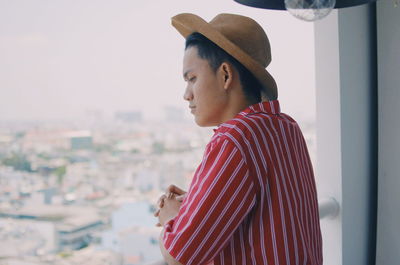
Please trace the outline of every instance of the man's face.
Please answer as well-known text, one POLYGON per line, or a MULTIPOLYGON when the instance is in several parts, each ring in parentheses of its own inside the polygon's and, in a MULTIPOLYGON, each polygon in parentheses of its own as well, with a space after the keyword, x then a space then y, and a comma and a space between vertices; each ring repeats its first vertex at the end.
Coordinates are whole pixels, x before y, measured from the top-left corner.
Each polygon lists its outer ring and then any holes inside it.
POLYGON ((215 126, 225 122, 225 112, 226 110, 228 97, 224 86, 223 78, 218 69, 214 73, 207 60, 203 59, 198 56, 197 47, 192 46, 185 50, 183 62, 183 73, 187 86, 184 95, 184 99, 188 101, 191 112, 195 117, 196 123, 200 126, 215 126))

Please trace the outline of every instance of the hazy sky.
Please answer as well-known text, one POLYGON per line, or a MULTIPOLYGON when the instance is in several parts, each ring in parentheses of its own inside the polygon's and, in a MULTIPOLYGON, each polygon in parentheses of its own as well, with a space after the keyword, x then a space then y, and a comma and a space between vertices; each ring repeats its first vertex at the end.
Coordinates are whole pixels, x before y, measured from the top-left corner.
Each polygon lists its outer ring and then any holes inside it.
POLYGON ((274 11, 251 8, 238 4, 232 0, 157 0, 149 1, 127 0, 0 0, 0 120, 76 118, 83 116, 87 110, 101 110, 109 116, 115 111, 142 110, 146 118, 159 116, 165 105, 177 106, 187 110, 187 104, 182 98, 185 85, 182 78, 181 69, 184 40, 170 24, 170 19, 173 15, 184 12, 196 13, 207 20, 222 12, 237 13, 252 17, 263 26, 269 37, 272 48, 272 62, 268 69, 277 81, 282 110, 298 119, 311 118, 315 117, 315 102, 313 24, 297 20, 284 11, 274 11))

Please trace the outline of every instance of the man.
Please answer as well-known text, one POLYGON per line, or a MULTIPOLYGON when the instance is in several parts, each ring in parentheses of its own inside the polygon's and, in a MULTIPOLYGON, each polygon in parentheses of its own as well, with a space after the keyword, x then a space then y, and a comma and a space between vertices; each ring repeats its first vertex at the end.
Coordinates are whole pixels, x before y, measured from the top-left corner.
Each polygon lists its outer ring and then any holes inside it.
POLYGON ((170 187, 167 194, 160 198, 160 209, 155 213, 163 230, 160 236, 160 248, 167 264, 234 264, 247 265, 322 264, 322 242, 319 223, 317 196, 312 167, 304 139, 297 123, 289 116, 280 112, 275 81, 265 68, 271 61, 270 46, 267 36, 259 24, 247 17, 230 14, 220 14, 208 23, 194 14, 180 14, 172 18, 172 24, 186 39, 186 44, 183 65, 183 76, 187 84, 184 95, 198 126, 217 126, 215 133, 206 148, 203 159, 196 171, 187 193, 174 186, 170 187))

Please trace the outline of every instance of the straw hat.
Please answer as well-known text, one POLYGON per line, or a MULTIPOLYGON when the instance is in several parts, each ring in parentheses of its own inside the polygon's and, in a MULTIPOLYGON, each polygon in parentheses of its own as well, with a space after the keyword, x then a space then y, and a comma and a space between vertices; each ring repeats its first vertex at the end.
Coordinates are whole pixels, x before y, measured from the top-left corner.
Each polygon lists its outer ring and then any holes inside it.
POLYGON ((276 83, 272 76, 265 69, 271 61, 271 51, 268 37, 260 25, 251 18, 239 15, 231 14, 219 14, 208 23, 200 17, 194 14, 187 13, 183 13, 172 17, 172 25, 186 38, 191 34, 195 32, 200 33, 209 39, 236 59, 246 67, 260 82, 266 88, 263 92, 267 96, 269 100, 274 100, 278 96, 276 83))

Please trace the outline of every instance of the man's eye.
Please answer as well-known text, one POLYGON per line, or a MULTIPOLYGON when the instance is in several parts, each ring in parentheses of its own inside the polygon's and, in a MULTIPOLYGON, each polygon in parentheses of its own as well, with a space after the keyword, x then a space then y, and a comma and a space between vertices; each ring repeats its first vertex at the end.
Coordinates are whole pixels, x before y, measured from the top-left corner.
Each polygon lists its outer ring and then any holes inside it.
POLYGON ((194 82, 196 79, 196 77, 192 77, 187 80, 190 82, 194 82))

